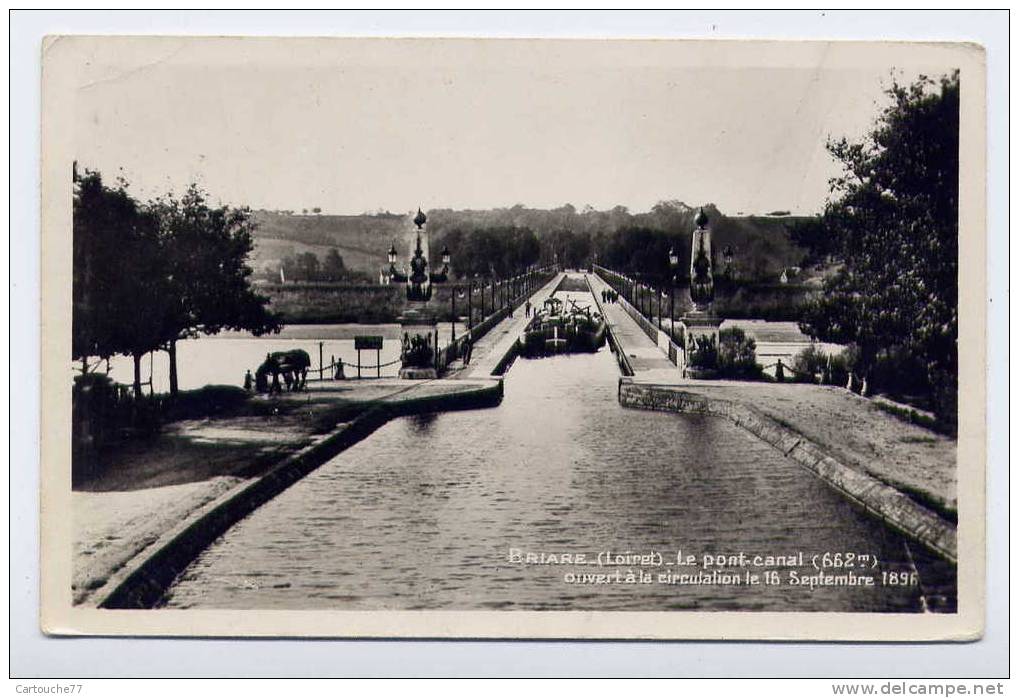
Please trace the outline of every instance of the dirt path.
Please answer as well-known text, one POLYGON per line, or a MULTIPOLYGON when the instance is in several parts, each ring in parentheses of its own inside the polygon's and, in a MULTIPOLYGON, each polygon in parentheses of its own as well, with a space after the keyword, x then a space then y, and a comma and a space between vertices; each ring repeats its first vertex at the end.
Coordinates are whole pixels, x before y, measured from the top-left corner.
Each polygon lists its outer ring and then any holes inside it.
POLYGON ((75 537, 72 594, 74 604, 86 603, 92 593, 103 586, 111 576, 158 539, 165 532, 191 513, 244 480, 238 477, 220 476, 190 483, 124 491, 72 492, 75 537))

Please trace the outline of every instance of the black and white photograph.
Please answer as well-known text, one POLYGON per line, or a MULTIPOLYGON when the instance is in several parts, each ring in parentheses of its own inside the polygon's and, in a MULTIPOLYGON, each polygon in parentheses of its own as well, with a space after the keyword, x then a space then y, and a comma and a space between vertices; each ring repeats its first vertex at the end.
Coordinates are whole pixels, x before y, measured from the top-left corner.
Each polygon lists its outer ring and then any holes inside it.
POLYGON ((814 42, 51 36, 43 46, 43 497, 43 627, 56 634, 779 639, 976 639, 984 623, 984 57, 975 44, 814 42))

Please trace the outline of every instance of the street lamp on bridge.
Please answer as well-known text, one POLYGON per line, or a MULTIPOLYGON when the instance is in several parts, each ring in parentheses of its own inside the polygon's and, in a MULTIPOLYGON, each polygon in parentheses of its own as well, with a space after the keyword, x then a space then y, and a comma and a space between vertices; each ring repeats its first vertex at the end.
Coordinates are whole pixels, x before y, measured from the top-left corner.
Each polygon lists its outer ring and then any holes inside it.
POLYGON ((727 245, 723 251, 723 259, 725 264, 725 268, 723 272, 724 275, 728 281, 732 281, 734 275, 734 271, 732 265, 735 256, 735 252, 732 246, 727 245))
POLYGON ((411 301, 429 301, 432 295, 432 285, 436 283, 445 283, 448 279, 451 256, 446 246, 439 255, 443 266, 439 272, 430 272, 427 256, 427 233, 424 227, 428 217, 419 208, 413 222, 417 228, 415 246, 407 269, 401 270, 396 267, 398 253, 394 242, 388 252, 389 269, 383 271, 382 276, 390 283, 406 283, 407 299, 411 301))
POLYGON ((467 295, 468 299, 468 326, 470 329, 470 303, 469 296, 465 292, 464 286, 457 285, 452 288, 450 295, 451 305, 451 316, 450 320, 451 332, 451 336, 450 343, 456 342, 455 326, 457 317, 456 312, 456 300, 458 296, 462 300, 467 295))
MULTIPOLYGON (((405 270, 396 267, 398 252, 394 242, 387 253, 388 269, 383 270, 380 278, 386 283, 405 283, 408 306, 399 318, 402 332, 402 344, 400 378, 434 379, 440 366, 439 344, 436 315, 426 305, 432 297, 434 284, 448 281, 451 256, 447 247, 440 252, 442 267, 437 273, 429 270, 428 251, 427 217, 419 208, 412 222, 416 227, 414 248, 405 270)), ((453 320, 455 324, 455 308, 453 320)))
POLYGON ((675 246, 672 246, 668 253, 668 259, 670 272, 669 295, 670 321, 670 334, 675 341, 675 323, 674 302, 675 288, 677 284, 680 259, 679 254, 675 246))

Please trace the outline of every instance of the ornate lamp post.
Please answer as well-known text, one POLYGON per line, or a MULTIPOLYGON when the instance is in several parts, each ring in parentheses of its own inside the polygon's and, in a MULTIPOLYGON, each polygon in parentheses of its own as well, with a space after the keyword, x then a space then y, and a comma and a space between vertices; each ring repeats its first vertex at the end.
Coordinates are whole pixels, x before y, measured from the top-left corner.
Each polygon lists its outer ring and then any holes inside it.
MULTIPOLYGON (((399 318, 403 335, 401 357, 403 363, 399 375, 403 378, 435 378, 438 364, 438 337, 435 314, 427 309, 427 302, 431 299, 434 283, 445 283, 448 279, 451 258, 448 248, 444 247, 440 255, 442 267, 438 272, 429 271, 427 231, 425 227, 427 216, 419 209, 412 221, 416 227, 414 248, 406 269, 398 269, 396 265, 398 253, 394 242, 387 253, 389 267, 380 274, 388 283, 406 283, 407 309, 399 318)), ((453 323, 455 323, 455 289, 453 295, 453 323)))
POLYGON ((675 341, 675 324, 674 301, 675 289, 679 265, 679 255, 675 245, 669 249, 668 257, 671 279, 670 277, 669 290, 670 324, 670 335, 675 341))
POLYGON ((732 282, 734 278, 734 273, 732 265, 734 260, 735 252, 732 246, 726 246, 723 251, 723 258, 725 265, 723 273, 728 282, 732 282))
POLYGON ((662 294, 657 291, 655 288, 655 295, 657 298, 657 324, 660 332, 662 328, 662 316, 661 318, 662 310, 662 294))
POLYGON ((388 252, 389 269, 383 272, 390 282, 407 283, 407 299, 411 301, 428 301, 431 297, 433 284, 447 282, 451 257, 448 248, 444 247, 440 254, 443 267, 437 272, 430 272, 427 256, 427 233, 424 227, 428 217, 419 209, 413 221, 417 229, 414 249, 406 270, 397 269, 396 264, 398 253, 394 242, 388 252))
MULTIPOLYGON (((665 299, 671 299, 670 293, 663 287, 660 291, 659 296, 659 330, 663 329, 662 328, 662 304, 665 299)), ((670 322, 671 320, 671 308, 670 306, 670 322)), ((671 325, 670 330, 671 332, 671 325)))
POLYGON ((479 319, 482 323, 485 318, 485 281, 483 280, 479 282, 478 291, 480 295, 481 306, 480 307, 480 315, 479 319))
POLYGON ((465 292, 463 287, 458 285, 453 287, 450 294, 451 306, 451 317, 450 321, 451 331, 451 343, 456 342, 455 325, 457 317, 456 312, 456 300, 458 295, 462 299, 464 298, 465 292))

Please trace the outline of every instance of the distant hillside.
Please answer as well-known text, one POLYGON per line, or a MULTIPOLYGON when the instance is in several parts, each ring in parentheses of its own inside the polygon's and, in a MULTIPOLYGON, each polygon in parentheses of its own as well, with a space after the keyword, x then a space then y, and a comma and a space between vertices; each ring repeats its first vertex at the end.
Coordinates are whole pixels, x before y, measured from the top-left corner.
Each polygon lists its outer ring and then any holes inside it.
MULTIPOLYGON (((251 263, 259 277, 278 273, 281 258, 310 251, 323 258, 332 246, 339 251, 348 269, 375 275, 385 264, 388 249, 394 240, 399 248, 405 245, 405 237, 413 228, 409 216, 390 214, 347 216, 323 215, 303 215, 259 211, 254 214, 259 226, 255 234, 255 251, 251 263)), ((658 203, 650 212, 633 214, 621 205, 603 212, 588 208, 578 210, 569 204, 555 209, 534 209, 521 206, 483 210, 438 209, 427 212, 433 243, 441 241, 448 232, 507 227, 529 227, 539 239, 566 230, 593 240, 622 228, 643 227, 674 235, 681 245, 687 245, 697 208, 677 200, 658 203)), ((742 267, 755 278, 775 277, 785 267, 801 265, 806 251, 791 241, 789 229, 804 217, 771 214, 762 216, 726 216, 710 203, 704 206, 710 217, 716 251, 732 246, 742 267)), ((408 252, 401 249, 401 257, 408 252)))
POLYGON ((351 216, 319 215, 291 215, 261 211, 255 211, 254 218, 259 225, 254 234, 255 248, 250 264, 257 274, 262 275, 268 267, 277 274, 282 258, 310 251, 323 258, 331 247, 338 250, 348 268, 375 274, 386 262, 387 251, 394 240, 400 241, 411 225, 407 217, 390 214, 351 216))

